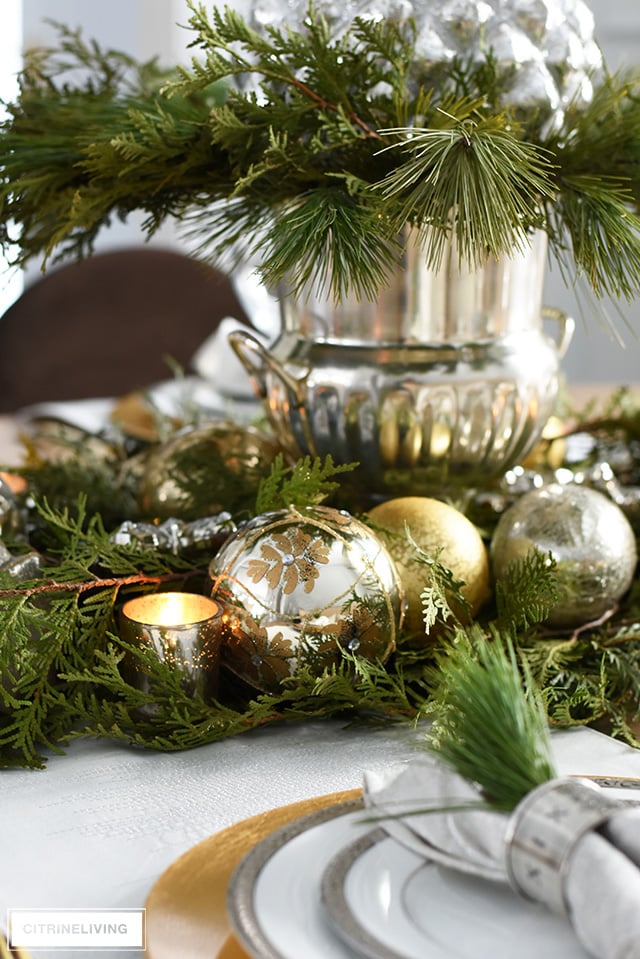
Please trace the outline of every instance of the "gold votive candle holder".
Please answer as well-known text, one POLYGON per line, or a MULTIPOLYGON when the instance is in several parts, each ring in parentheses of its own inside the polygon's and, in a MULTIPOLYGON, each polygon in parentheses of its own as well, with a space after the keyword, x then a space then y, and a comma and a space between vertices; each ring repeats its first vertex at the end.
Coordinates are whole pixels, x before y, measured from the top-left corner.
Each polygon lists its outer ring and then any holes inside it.
MULTIPOLYGON (((199 696, 208 701, 214 699, 217 693, 220 661, 221 628, 221 605, 204 595, 182 592, 160 592, 137 597, 126 601, 121 610, 121 634, 130 645, 152 649, 161 661, 180 673, 182 688, 189 696, 199 696)), ((150 692, 150 681, 139 660, 135 660, 127 671, 133 685, 150 692)))

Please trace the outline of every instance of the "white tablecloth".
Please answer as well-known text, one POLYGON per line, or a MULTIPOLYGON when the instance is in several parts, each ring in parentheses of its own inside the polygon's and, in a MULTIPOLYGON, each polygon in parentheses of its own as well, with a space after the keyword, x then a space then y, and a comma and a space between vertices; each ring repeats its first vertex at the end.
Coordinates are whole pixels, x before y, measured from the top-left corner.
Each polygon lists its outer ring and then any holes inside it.
MULTIPOLYGON (((348 728, 333 720, 262 729, 187 752, 157 753, 100 741, 76 741, 63 756, 53 756, 44 771, 3 770, 0 779, 0 924, 10 908, 141 908, 152 885, 170 863, 201 840, 232 823, 273 808, 310 797, 361 786, 363 768, 380 768, 413 755, 416 737, 411 727, 382 730, 348 728)), ((81 959, 83 953, 76 951, 68 955, 81 959)))

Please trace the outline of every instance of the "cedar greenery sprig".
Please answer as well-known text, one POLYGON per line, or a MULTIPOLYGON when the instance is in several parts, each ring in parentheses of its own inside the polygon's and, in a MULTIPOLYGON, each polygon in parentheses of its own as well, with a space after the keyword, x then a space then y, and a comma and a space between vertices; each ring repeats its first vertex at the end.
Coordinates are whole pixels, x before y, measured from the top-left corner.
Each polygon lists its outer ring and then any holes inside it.
POLYGON ((428 262, 438 265, 446 238, 455 237, 459 255, 473 262, 523 246, 532 228, 546 231, 569 284, 582 275, 596 296, 634 297, 640 281, 640 98, 638 77, 607 76, 597 81, 591 105, 568 104, 560 129, 549 123, 549 109, 524 110, 503 105, 502 95, 514 68, 498 64, 490 53, 480 63, 425 64, 416 57, 413 25, 356 18, 341 37, 332 37, 326 22, 311 9, 301 32, 272 28, 258 34, 230 8, 211 10, 187 0, 194 58, 160 87, 157 64, 139 64, 61 29, 61 49, 32 55, 21 77, 20 93, 0 131, 0 240, 21 264, 30 258, 90 254, 96 235, 111 218, 142 209, 150 235, 170 216, 181 222, 201 255, 229 263, 252 256, 270 285, 286 278, 295 292, 315 282, 337 301, 351 292, 372 299, 402 255, 398 234, 414 227, 421 237, 428 262), (68 70, 81 65, 80 79, 68 70))
POLYGON ((293 504, 299 508, 321 504, 341 487, 335 477, 350 472, 356 464, 335 465, 332 458, 329 454, 322 460, 308 456, 302 457, 292 466, 285 464, 284 454, 279 453, 271 465, 270 473, 260 481, 255 507, 256 515, 269 511, 289 508, 293 504))
POLYGON ((525 631, 545 621, 559 597, 559 588, 554 574, 557 565, 551 553, 545 554, 535 549, 525 557, 511 562, 500 579, 495 583, 496 620, 500 627, 509 631, 525 631))
POLYGON ((256 693, 249 700, 233 699, 211 704, 183 693, 177 675, 155 658, 124 644, 115 636, 105 652, 98 653, 96 665, 63 677, 79 690, 76 700, 69 704, 69 716, 75 716, 77 727, 67 738, 91 735, 117 740, 151 749, 173 751, 193 748, 270 724, 333 717, 369 725, 410 722, 420 714, 426 693, 426 683, 406 681, 401 669, 389 672, 380 664, 368 663, 345 652, 345 662, 317 678, 303 668, 295 677, 284 680, 278 693, 256 693), (137 657, 150 679, 151 694, 123 684, 120 665, 126 653, 137 657))
POLYGON ((425 552, 413 538, 408 527, 405 533, 415 553, 415 561, 423 567, 425 584, 420 595, 425 632, 428 636, 438 621, 454 627, 460 625, 460 616, 466 616, 470 611, 470 605, 463 593, 464 582, 455 578, 450 570, 439 561, 439 552, 432 556, 425 552))
MULTIPOLYGON (((640 627, 637 614, 630 623, 614 621, 608 630, 575 631, 571 636, 529 636, 520 638, 520 650, 543 697, 550 724, 561 727, 591 725, 608 731, 634 745, 638 745, 638 723, 640 719, 640 627)), ((632 609, 638 610, 637 598, 631 600, 632 609)))
MULTIPOLYGON (((175 71, 160 68, 155 60, 141 63, 119 51, 103 50, 97 42, 85 43, 80 33, 57 23, 59 46, 55 49, 37 49, 27 52, 17 102, 4 104, 8 117, 0 126, 3 149, 0 170, 0 243, 9 249, 17 243, 19 264, 37 254, 46 260, 55 248, 55 260, 70 255, 80 258, 91 253, 97 234, 115 216, 122 218, 142 207, 149 215, 144 227, 152 234, 168 216, 178 212, 176 180, 185 175, 180 163, 186 146, 191 152, 188 165, 203 175, 202 148, 198 149, 198 139, 203 137, 202 119, 220 94, 213 86, 203 90, 198 97, 167 99, 161 95, 161 87, 175 71), (109 141, 117 135, 126 141, 129 135, 152 148, 160 139, 163 162, 173 165, 171 173, 161 164, 147 164, 132 177, 119 178, 109 141)), ((190 181, 190 190, 197 188, 197 178, 190 181)), ((206 165, 212 161, 207 147, 206 165)))

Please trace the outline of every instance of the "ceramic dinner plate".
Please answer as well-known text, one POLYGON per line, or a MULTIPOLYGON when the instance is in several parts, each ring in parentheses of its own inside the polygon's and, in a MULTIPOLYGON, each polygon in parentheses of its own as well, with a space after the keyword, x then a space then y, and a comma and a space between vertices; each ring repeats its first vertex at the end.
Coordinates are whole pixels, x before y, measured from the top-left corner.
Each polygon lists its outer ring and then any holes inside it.
POLYGON ((476 959, 479 955, 498 959, 540 959, 588 959, 565 920, 519 898, 503 885, 467 876, 428 862, 371 826, 358 802, 339 805, 303 818, 279 830, 254 847, 237 868, 229 886, 228 905, 230 920, 244 948, 256 959, 402 959, 476 959))
MULTIPOLYGON (((589 959, 566 918, 552 914, 546 907, 518 896, 506 883, 489 879, 450 867, 439 850, 434 862, 377 828, 343 845, 325 867, 321 882, 321 896, 326 920, 347 944, 367 959, 474 959, 489 956, 493 959, 540 959, 589 959)), ((589 775, 585 777, 597 783, 604 793, 638 806, 639 780, 626 777, 589 775)))
POLYGON ((337 851, 368 831, 371 824, 364 821, 361 799, 310 814, 276 831, 254 847, 240 863, 230 880, 228 892, 228 914, 237 937, 250 955, 258 959, 360 959, 362 955, 350 949, 330 926, 320 900, 320 891, 323 872, 337 851))

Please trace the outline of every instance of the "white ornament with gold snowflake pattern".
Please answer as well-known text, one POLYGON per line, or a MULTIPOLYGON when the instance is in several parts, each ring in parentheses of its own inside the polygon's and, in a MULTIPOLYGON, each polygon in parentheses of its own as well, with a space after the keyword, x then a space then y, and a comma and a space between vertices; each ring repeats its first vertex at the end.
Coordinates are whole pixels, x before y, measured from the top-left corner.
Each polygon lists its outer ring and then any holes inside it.
POLYGON ((394 650, 403 608, 402 588, 391 557, 377 535, 347 512, 326 507, 312 507, 267 513, 253 519, 228 540, 211 563, 212 595, 224 604, 225 637, 222 650, 222 663, 238 676, 256 688, 269 691, 276 690, 283 679, 296 674, 303 666, 316 676, 342 660, 342 650, 383 663, 394 650))

